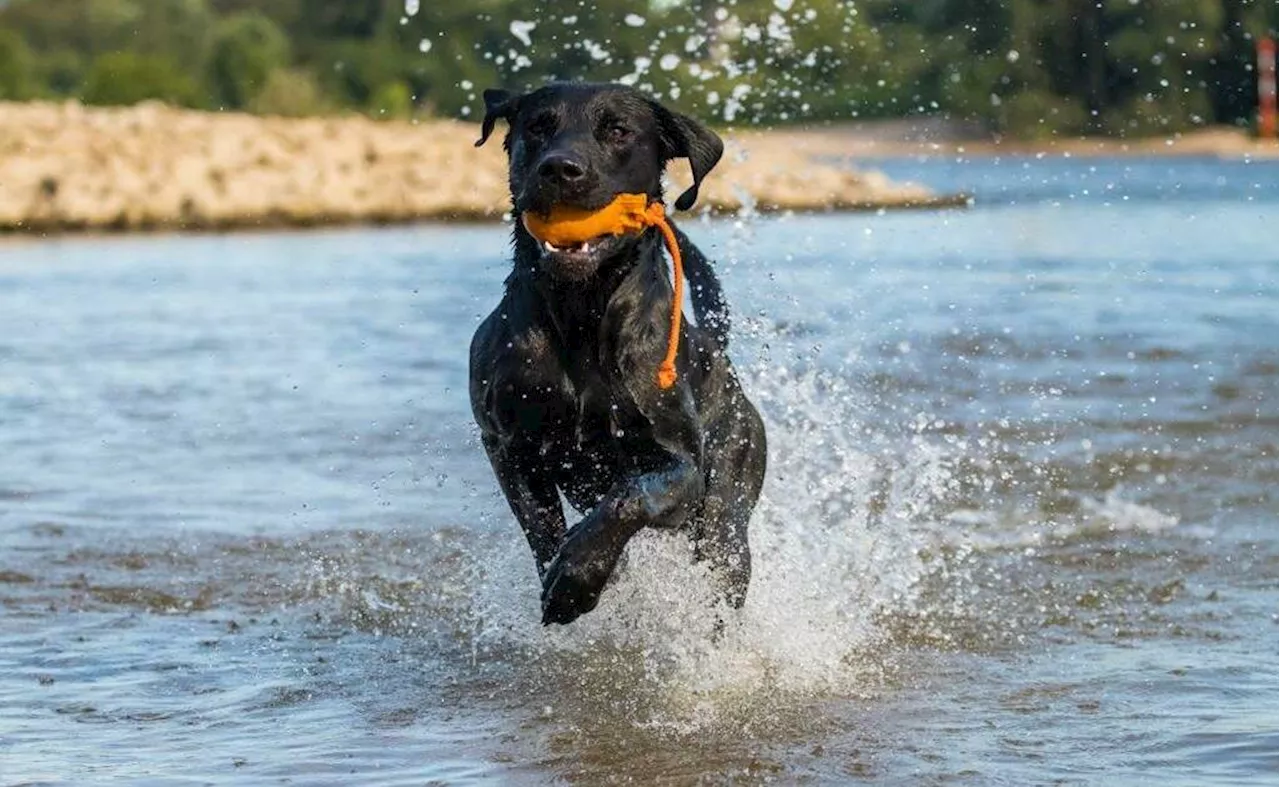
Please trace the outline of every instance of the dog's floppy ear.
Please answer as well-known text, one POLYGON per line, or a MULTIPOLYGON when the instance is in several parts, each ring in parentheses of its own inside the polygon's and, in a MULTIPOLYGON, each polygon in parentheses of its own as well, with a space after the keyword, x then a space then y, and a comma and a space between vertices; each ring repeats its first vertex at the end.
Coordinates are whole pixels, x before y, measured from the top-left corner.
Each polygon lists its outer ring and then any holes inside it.
POLYGON ((487 89, 482 92, 485 105, 485 115, 482 122, 481 136, 475 143, 476 148, 482 146, 490 136, 497 120, 501 118, 511 122, 517 112, 521 96, 512 94, 508 91, 499 89, 487 89))
POLYGON ((682 114, 670 110, 656 102, 650 102, 658 120, 664 160, 683 157, 689 160, 693 175, 693 184, 674 202, 677 210, 687 210, 696 202, 701 182, 722 157, 724 146, 719 136, 701 123, 682 114))

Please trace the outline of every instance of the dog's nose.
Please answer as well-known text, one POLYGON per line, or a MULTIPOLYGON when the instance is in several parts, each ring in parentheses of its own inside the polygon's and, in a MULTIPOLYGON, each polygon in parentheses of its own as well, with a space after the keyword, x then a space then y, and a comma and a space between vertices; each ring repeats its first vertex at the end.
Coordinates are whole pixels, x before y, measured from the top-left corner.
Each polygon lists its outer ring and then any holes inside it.
POLYGON ((582 180, 586 176, 586 171, 583 165, 574 159, 566 155, 554 155, 546 158, 540 165, 538 169, 539 175, 544 181, 555 182, 570 185, 582 180))

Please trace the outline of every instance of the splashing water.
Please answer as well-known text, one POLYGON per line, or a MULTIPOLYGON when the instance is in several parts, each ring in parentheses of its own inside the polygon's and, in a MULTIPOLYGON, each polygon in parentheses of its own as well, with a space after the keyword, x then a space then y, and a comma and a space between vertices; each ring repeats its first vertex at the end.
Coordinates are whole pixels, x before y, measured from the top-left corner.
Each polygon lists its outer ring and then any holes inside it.
POLYGON ((477 561, 486 567, 471 607, 471 627, 481 650, 517 651, 545 666, 571 662, 577 671, 588 661, 614 690, 623 673, 640 680, 630 693, 633 703, 643 696, 645 713, 632 721, 679 730, 711 724, 764 694, 859 694, 874 689, 880 664, 873 652, 886 636, 876 625, 878 616, 912 605, 917 583, 930 569, 920 554, 924 541, 920 524, 930 516, 934 500, 946 489, 949 475, 942 457, 924 443, 912 447, 908 456, 894 461, 887 450, 874 457, 865 447, 875 443, 870 429, 859 428, 859 407, 850 389, 831 375, 814 370, 799 372, 762 367, 749 373, 747 384, 769 426, 769 474, 752 523, 753 579, 745 607, 739 611, 720 610, 704 567, 694 562, 691 542, 683 535, 643 531, 634 539, 596 610, 568 627, 540 628, 536 595, 526 583, 513 583, 510 578, 530 574, 528 550, 516 537, 477 561), (729 625, 716 631, 721 614, 729 625))
MULTIPOLYGON (((472 661, 498 662, 514 672, 509 681, 538 683, 529 693, 545 697, 547 680, 562 687, 552 695, 578 697, 580 704, 597 708, 605 696, 611 714, 621 712, 635 725, 682 733, 785 708, 784 696, 861 696, 876 691, 893 673, 883 617, 913 611, 920 583, 934 568, 925 556, 937 544, 938 504, 952 487, 951 463, 944 449, 916 433, 905 439, 885 434, 870 415, 872 403, 841 374, 807 360, 780 363, 770 358, 804 358, 800 336, 763 318, 738 320, 739 352, 756 356, 742 371, 744 386, 766 421, 770 466, 750 530, 754 576, 743 610, 722 610, 704 565, 694 562, 692 545, 684 534, 642 530, 633 540, 595 610, 566 627, 541 627, 537 586, 527 545, 504 509, 492 526, 500 536, 469 549, 459 587, 466 588, 459 628, 465 631, 472 661)), ((723 276, 755 264, 753 211, 740 215, 719 263, 723 276)))
POLYGON ((515 20, 510 23, 509 28, 510 33, 521 42, 521 44, 527 47, 532 45, 532 41, 531 34, 537 26, 537 22, 521 20, 515 20))

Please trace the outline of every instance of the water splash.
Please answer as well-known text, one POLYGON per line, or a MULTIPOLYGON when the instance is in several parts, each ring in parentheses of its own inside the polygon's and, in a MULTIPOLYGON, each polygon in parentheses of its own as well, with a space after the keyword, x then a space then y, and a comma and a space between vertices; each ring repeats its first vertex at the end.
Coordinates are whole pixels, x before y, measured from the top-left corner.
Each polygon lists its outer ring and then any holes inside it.
POLYGON ((576 685, 585 695, 617 690, 621 674, 639 681, 630 693, 633 705, 643 693, 645 712, 632 719, 636 724, 669 726, 673 729, 709 724, 764 695, 874 692, 883 665, 874 654, 887 637, 876 622, 886 613, 914 604, 917 583, 930 569, 922 556, 923 522, 932 521, 933 501, 946 491, 949 477, 945 458, 923 443, 911 446, 907 456, 867 450, 878 443, 872 430, 862 427, 858 403, 851 390, 836 377, 814 370, 798 373, 762 366, 748 374, 747 385, 769 424, 770 469, 751 528, 754 574, 748 599, 742 611, 720 610, 704 567, 694 562, 691 543, 683 535, 644 531, 630 543, 625 560, 595 611, 567 627, 540 628, 535 584, 510 581, 532 573, 527 548, 513 537, 479 560, 485 567, 469 613, 478 648, 557 673, 569 664, 578 676, 598 673, 600 682, 576 685), (729 623, 717 631, 721 616, 729 623))
POLYGON ((515 20, 510 23, 509 29, 510 34, 519 40, 523 46, 528 47, 532 45, 532 41, 531 34, 537 26, 537 22, 522 20, 515 20))

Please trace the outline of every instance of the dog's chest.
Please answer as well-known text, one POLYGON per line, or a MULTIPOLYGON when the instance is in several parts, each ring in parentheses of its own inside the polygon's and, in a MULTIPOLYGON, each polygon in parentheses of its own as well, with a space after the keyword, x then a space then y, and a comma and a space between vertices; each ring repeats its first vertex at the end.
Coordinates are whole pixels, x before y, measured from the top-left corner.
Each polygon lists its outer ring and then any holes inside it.
POLYGON ((642 439, 647 430, 647 422, 628 398, 613 395, 603 386, 588 386, 577 390, 569 408, 571 422, 561 432, 559 449, 578 454, 621 454, 634 449, 636 442, 642 439))
POLYGON ((648 436, 648 424, 633 403, 626 399, 610 397, 603 388, 592 386, 578 391, 568 410, 572 413, 571 422, 549 435, 543 446, 543 454, 555 470, 561 486, 577 504, 581 502, 590 505, 620 477, 633 471, 650 457, 653 442, 648 436))

